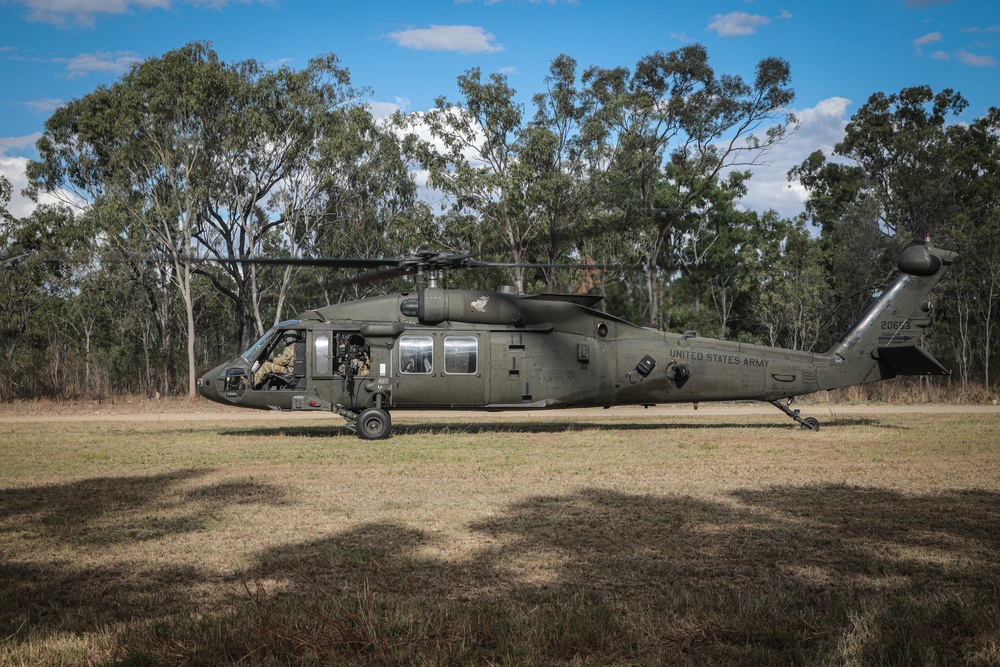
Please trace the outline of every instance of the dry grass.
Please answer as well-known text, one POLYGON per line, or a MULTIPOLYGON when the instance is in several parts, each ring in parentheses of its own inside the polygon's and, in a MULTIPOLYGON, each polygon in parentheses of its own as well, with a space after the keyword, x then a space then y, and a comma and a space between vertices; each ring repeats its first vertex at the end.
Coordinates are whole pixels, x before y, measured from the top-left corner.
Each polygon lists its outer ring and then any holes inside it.
POLYGON ((388 442, 366 443, 317 418, 252 413, 46 416, 1 419, 0 466, 0 664, 52 665, 237 664, 809 664, 813 665, 1000 664, 1000 412, 823 406, 803 410, 825 422, 819 434, 796 430, 782 414, 745 408, 484 415, 395 415, 396 435, 388 442))

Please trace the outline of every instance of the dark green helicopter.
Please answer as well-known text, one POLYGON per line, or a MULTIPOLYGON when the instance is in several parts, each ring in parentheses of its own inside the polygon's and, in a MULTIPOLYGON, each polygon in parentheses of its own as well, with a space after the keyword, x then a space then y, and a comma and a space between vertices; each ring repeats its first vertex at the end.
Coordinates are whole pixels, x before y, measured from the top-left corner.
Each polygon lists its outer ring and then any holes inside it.
POLYGON ((427 285, 414 292, 384 295, 307 310, 269 330, 244 353, 206 373, 198 382, 201 394, 210 400, 242 407, 288 411, 331 411, 343 417, 362 439, 382 439, 391 435, 390 411, 403 409, 516 410, 713 401, 754 400, 770 402, 806 429, 819 430, 819 422, 790 408, 795 396, 906 375, 945 375, 949 372, 918 344, 921 333, 931 324, 931 306, 926 297, 958 255, 926 244, 907 245, 897 258, 899 274, 849 330, 825 353, 804 352, 660 331, 635 325, 594 308, 602 297, 558 294, 526 295, 507 287, 495 292, 446 289, 438 285, 441 270, 510 264, 478 261, 463 253, 427 252, 396 259, 260 259, 256 263, 374 269, 361 277, 368 280, 418 273, 428 276, 427 285))

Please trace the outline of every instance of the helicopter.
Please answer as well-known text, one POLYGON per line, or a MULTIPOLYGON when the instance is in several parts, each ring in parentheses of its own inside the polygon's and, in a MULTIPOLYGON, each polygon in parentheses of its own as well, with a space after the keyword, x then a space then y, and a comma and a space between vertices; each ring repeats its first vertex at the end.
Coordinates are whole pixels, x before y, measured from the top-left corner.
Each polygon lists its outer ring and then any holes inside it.
POLYGON ((825 353, 799 351, 698 336, 697 332, 673 333, 640 326, 597 309, 600 295, 524 294, 509 286, 490 291, 448 289, 440 285, 443 270, 515 264, 481 261, 465 253, 426 251, 399 258, 371 259, 311 258, 265 258, 250 260, 262 264, 367 269, 358 279, 373 280, 418 273, 428 278, 416 291, 381 295, 308 310, 272 328, 240 355, 212 369, 197 381, 201 395, 215 402, 246 408, 286 411, 324 411, 338 414, 361 439, 376 440, 390 437, 392 411, 430 409, 505 411, 756 400, 771 403, 806 430, 819 431, 820 422, 791 407, 796 396, 908 375, 946 375, 950 372, 919 344, 920 335, 932 324, 932 305, 925 299, 959 255, 933 246, 929 239, 905 246, 896 258, 897 274, 862 315, 825 353))

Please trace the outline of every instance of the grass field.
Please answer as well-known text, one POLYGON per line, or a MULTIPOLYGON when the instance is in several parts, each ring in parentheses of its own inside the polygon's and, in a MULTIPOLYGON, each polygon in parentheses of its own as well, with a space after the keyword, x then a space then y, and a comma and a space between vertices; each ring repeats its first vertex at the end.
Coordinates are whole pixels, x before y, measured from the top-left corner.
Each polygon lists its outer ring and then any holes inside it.
POLYGON ((394 438, 369 444, 341 431, 336 418, 239 412, 80 411, 53 416, 44 409, 5 410, 0 423, 0 665, 569 664, 1000 665, 1000 409, 837 406, 804 408, 824 423, 820 433, 803 432, 773 408, 735 406, 490 415, 394 413, 394 438))

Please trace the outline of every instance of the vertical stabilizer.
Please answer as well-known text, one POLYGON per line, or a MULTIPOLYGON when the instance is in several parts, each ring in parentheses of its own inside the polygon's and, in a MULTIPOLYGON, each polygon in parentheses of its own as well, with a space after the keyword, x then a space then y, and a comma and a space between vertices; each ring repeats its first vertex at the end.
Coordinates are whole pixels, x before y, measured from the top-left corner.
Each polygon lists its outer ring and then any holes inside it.
POLYGON ((919 346, 921 335, 932 324, 931 305, 925 298, 957 257, 956 253, 921 244, 912 244, 903 249, 896 262, 900 273, 861 317, 827 353, 836 363, 824 369, 819 386, 828 389, 891 378, 900 375, 940 375, 949 373, 936 359, 919 346))

